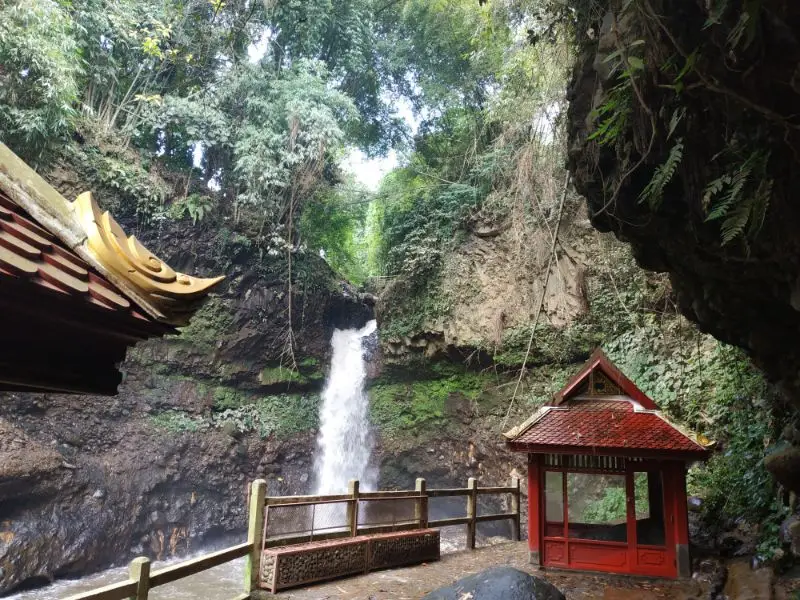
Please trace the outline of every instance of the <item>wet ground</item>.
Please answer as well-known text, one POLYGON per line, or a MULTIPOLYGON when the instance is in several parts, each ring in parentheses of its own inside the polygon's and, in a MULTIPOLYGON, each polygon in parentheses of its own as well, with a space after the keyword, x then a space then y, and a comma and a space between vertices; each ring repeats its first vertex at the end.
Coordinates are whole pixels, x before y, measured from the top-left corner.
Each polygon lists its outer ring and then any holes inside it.
MULTIPOLYGON (((696 581, 671 581, 535 570, 528 562, 527 544, 506 542, 473 550, 444 553, 441 560, 433 563, 400 569, 381 571, 273 595, 265 594, 268 599, 277 600, 418 600, 428 592, 451 583, 457 579, 493 566, 511 566, 547 579, 564 592, 568 600, 705 600, 708 596, 696 581)), ((151 591, 149 597, 155 600, 229 600, 239 592, 244 578, 243 560, 238 560, 151 591)), ((785 574, 776 581, 769 570, 749 571, 749 561, 743 559, 727 564, 730 577, 726 594, 734 600, 800 600, 800 567, 785 574)), ((74 594, 127 579, 127 567, 112 569, 77 580, 63 580, 47 587, 13 595, 7 600, 59 600, 74 594)), ((157 564, 155 569, 177 561, 157 564)))
POLYGON ((700 585, 693 581, 684 582, 656 581, 647 579, 570 573, 542 572, 536 570, 528 561, 527 542, 499 544, 471 551, 465 551, 444 555, 440 561, 412 567, 374 572, 369 574, 267 596, 276 600, 417 600, 432 590, 448 585, 457 579, 493 566, 511 566, 547 579, 564 592, 568 600, 687 600, 700 597, 700 585))

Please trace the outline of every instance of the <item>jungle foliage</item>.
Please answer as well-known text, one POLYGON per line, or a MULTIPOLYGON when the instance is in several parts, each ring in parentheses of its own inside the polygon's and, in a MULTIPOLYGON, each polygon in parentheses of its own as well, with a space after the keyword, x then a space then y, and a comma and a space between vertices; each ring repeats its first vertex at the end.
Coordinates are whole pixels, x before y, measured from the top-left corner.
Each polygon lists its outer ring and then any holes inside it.
MULTIPOLYGON (((512 224, 519 228, 518 250, 508 257, 510 269, 527 266, 528 233, 536 228, 552 231, 560 220, 566 149, 563 125, 567 79, 575 53, 575 31, 582 32, 597 2, 530 0, 482 3, 472 0, 16 0, 0 3, 0 140, 44 172, 66 164, 121 218, 152 225, 170 219, 200 227, 212 222, 225 253, 257 249, 262 257, 289 263, 289 308, 293 279, 320 280, 291 258, 297 253, 322 253, 335 269, 358 283, 377 275, 388 279, 393 301, 383 316, 382 337, 402 339, 449 315, 455 299, 441 284, 448 257, 466 236, 512 224), (350 180, 341 163, 354 147, 374 157, 394 148, 402 158, 374 195, 350 180), (414 123, 407 123, 396 109, 401 100, 412 108, 414 123)), ((781 510, 762 462, 764 448, 777 441, 778 416, 770 388, 740 353, 699 334, 677 315, 667 280, 643 274, 618 247, 604 248, 593 267, 588 314, 568 329, 527 325, 505 331, 499 344, 479 348, 499 370, 518 369, 528 355, 526 342, 534 336, 528 386, 517 408, 521 414, 546 400, 574 370, 574 363, 599 343, 671 416, 717 440, 721 451, 691 479, 693 488, 707 497, 708 512, 721 521, 739 518, 773 524, 781 510)), ((454 398, 479 403, 493 377, 458 371, 415 382, 380 381, 373 391, 372 419, 387 435, 434 435, 444 427, 447 404, 454 398)), ((721 224, 722 243, 759 229, 770 195, 770 154, 755 146, 731 144, 732 150, 716 156, 718 177, 704 183, 704 215, 721 224)), ((246 398, 221 388, 214 392, 214 411, 203 417, 173 410, 152 416, 154 426, 173 433, 218 427, 284 437, 316 427, 316 396, 246 398)), ((658 115, 670 144, 652 166, 641 201, 657 211, 686 154, 681 95, 695 65, 690 55, 658 64, 658 76, 671 100, 658 115)), ((611 58, 618 82, 595 114, 595 141, 606 147, 623 142, 631 129, 637 78, 650 68, 640 43, 611 58)), ((196 315, 183 338, 208 351, 232 320, 212 302, 196 315)), ((317 370, 292 357, 290 368, 261 373, 267 382, 312 378, 317 370)), ((752 43, 753 20, 739 19, 731 49, 752 43)), ((734 18, 718 1, 717 19, 734 18)), ((595 510, 614 510, 617 497, 595 510)))

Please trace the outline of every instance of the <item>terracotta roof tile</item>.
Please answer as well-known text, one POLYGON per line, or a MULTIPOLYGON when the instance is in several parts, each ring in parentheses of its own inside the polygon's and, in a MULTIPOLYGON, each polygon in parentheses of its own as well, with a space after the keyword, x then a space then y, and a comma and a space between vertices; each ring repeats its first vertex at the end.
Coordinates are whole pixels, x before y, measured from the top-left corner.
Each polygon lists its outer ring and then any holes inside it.
POLYGON ((635 410, 632 402, 624 399, 612 400, 582 400, 574 399, 558 407, 548 407, 541 417, 512 442, 516 444, 536 446, 561 447, 565 449, 577 449, 596 448, 676 452, 703 453, 705 449, 653 411, 635 410))
POLYGON ((88 266, 84 261, 47 231, 32 221, 24 210, 0 190, 0 283, 3 279, 26 280, 50 292, 78 298, 90 305, 108 311, 116 311, 140 322, 153 322, 135 309, 130 300, 124 296, 120 290, 88 266))

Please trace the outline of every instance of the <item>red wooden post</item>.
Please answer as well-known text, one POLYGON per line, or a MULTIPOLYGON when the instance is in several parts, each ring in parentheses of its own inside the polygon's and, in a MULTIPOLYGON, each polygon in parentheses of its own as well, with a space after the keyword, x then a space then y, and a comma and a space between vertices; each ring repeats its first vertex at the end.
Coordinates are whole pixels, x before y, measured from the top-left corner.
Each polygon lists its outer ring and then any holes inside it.
POLYGON ((691 561, 689 551, 688 526, 688 507, 686 485, 686 466, 684 462, 674 461, 672 468, 673 473, 672 480, 674 503, 673 509, 675 517, 675 553, 677 572, 678 577, 691 577, 691 561))
POLYGON ((528 454, 528 534, 529 556, 531 564, 541 565, 540 543, 541 529, 541 496, 542 492, 541 488, 542 476, 541 478, 540 459, 541 455, 537 454, 528 454))

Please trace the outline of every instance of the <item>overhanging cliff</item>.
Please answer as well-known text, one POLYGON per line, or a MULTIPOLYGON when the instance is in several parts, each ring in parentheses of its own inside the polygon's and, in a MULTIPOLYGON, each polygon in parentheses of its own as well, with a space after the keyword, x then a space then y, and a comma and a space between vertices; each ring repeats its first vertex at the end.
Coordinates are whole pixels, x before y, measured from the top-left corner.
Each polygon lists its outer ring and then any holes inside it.
POLYGON ((800 97, 800 4, 785 0, 711 2, 704 0, 643 0, 632 2, 612 0, 581 10, 587 27, 578 29, 584 51, 574 72, 569 108, 570 166, 578 191, 586 197, 594 226, 629 243, 641 267, 669 274, 682 313, 719 339, 743 347, 772 379, 779 382, 797 400, 800 389, 800 235, 800 208, 791 198, 800 181, 800 119, 797 108, 800 97))

